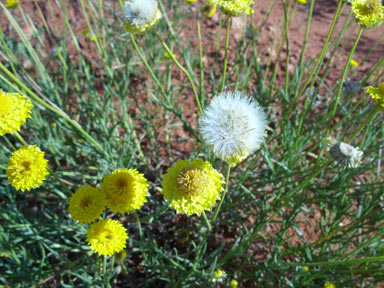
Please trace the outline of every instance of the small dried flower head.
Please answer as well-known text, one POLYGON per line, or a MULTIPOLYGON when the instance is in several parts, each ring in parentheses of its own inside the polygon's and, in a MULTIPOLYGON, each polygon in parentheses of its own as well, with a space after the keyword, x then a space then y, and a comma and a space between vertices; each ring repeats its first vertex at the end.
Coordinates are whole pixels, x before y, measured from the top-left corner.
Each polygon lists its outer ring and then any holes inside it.
POLYGON ((161 13, 158 8, 158 4, 156 0, 130 0, 125 2, 123 10, 123 16, 125 23, 125 27, 128 31, 136 33, 141 33, 145 32, 152 27, 158 22, 161 17, 161 13))
POLYGON ((16 131, 20 131, 20 127, 26 122, 26 119, 31 117, 31 110, 33 106, 32 102, 24 96, 17 93, 7 93, 0 89, 0 136, 8 133, 12 133, 16 131))
POLYGON ((331 282, 327 282, 324 284, 324 288, 336 288, 336 286, 331 282))
POLYGON ((45 178, 49 173, 47 169, 47 165, 48 161, 44 157, 44 152, 41 152, 39 148, 35 146, 29 146, 27 147, 23 147, 13 152, 11 156, 8 161, 8 167, 6 171, 8 178, 9 183, 18 190, 25 191, 39 186, 44 182, 45 178))
POLYGON ((352 0, 352 6, 351 8, 354 14, 354 18, 359 25, 364 28, 373 28, 379 26, 384 20, 384 8, 380 0, 352 0))
POLYGON ((239 92, 224 92, 215 97, 204 111, 202 116, 199 121, 199 127, 200 133, 204 142, 213 152, 217 157, 233 165, 242 161, 252 153, 259 148, 264 140, 266 125, 265 115, 262 109, 257 103, 247 96, 239 92))
POLYGON ((234 279, 232 281, 231 279, 230 286, 232 288, 237 288, 238 286, 238 281, 234 279))
POLYGON ((358 166, 361 162, 361 159, 364 153, 357 148, 356 148, 346 143, 342 142, 338 143, 336 140, 331 137, 328 137, 327 141, 327 145, 328 151, 329 151, 332 158, 340 165, 344 167, 354 168, 358 166))
POLYGON ((343 81, 342 93, 344 97, 348 97, 350 99, 354 97, 360 93, 361 87, 359 81, 355 81, 348 79, 347 79, 343 81))
POLYGON ((377 87, 370 86, 366 87, 366 90, 370 96, 375 101, 377 106, 380 110, 384 111, 384 82, 377 87))
POLYGON ((105 194, 107 207, 111 209, 115 213, 119 213, 124 214, 141 208, 143 204, 147 202, 148 190, 148 184, 146 179, 143 174, 139 173, 136 169, 117 169, 109 175, 104 178, 101 187, 101 191, 105 194))
POLYGON ((224 13, 230 16, 238 16, 246 14, 250 15, 254 12, 251 6, 254 4, 254 0, 213 0, 214 4, 216 4, 222 11, 224 13))
POLYGON ((101 256, 110 256, 123 250, 126 246, 126 241, 128 237, 126 230, 123 225, 116 220, 108 219, 106 220, 101 220, 91 225, 87 232, 87 236, 86 240, 89 245, 93 251, 98 253, 101 256))
POLYGON ((220 199, 220 195, 223 190, 222 184, 224 183, 222 174, 215 170, 209 162, 200 159, 196 159, 191 162, 186 160, 180 160, 176 162, 176 164, 168 169, 168 173, 163 175, 163 179, 162 181, 163 187, 162 192, 166 200, 170 201, 170 205, 178 213, 186 213, 187 216, 194 214, 200 215, 203 210, 211 210, 216 201, 220 199))
POLYGON ((73 220, 77 220, 81 223, 89 223, 93 222, 98 219, 104 210, 105 206, 105 198, 104 194, 100 192, 97 188, 88 185, 80 188, 72 195, 69 201, 69 212, 73 220))

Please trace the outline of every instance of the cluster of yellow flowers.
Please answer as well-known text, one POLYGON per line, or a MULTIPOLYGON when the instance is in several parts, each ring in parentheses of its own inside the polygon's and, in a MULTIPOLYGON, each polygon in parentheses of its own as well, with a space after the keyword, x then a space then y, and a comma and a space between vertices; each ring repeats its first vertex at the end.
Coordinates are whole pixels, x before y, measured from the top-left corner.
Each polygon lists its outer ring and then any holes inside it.
MULTIPOLYGON (((74 220, 87 224, 92 223, 87 234, 87 241, 93 251, 101 255, 109 256, 120 251, 125 247, 128 236, 124 227, 115 220, 101 220, 100 217, 106 206, 114 213, 126 214, 139 209, 147 202, 148 188, 148 183, 145 177, 135 169, 117 169, 109 175, 105 176, 99 188, 88 186, 80 187, 71 197, 69 203, 69 212, 74 220)), ((223 176, 211 166, 209 162, 198 159, 193 161, 179 160, 174 166, 169 169, 167 174, 163 175, 163 190, 164 198, 170 201, 170 206, 175 209, 177 213, 195 214, 199 215, 204 210, 210 210, 222 193, 223 176)))
MULTIPOLYGON (((43 182, 48 174, 47 165, 48 161, 44 158, 44 154, 37 146, 25 146, 13 152, 8 161, 8 167, 6 171, 9 183, 18 190, 25 191, 40 186, 43 182)), ((27 118, 31 118, 31 112, 33 105, 31 101, 23 95, 16 93, 7 93, 0 89, 0 136, 10 133, 18 133, 20 130, 22 125, 26 123, 27 118)))
POLYGON ((71 196, 69 203, 69 212, 73 219, 85 224, 92 223, 87 233, 87 241, 93 251, 101 255, 109 256, 121 251, 126 246, 126 242, 128 235, 124 226, 115 220, 108 219, 101 220, 100 217, 106 206, 116 213, 124 214, 141 208, 144 203, 147 202, 148 184, 143 174, 139 173, 136 169, 117 169, 103 179, 100 189, 88 185, 80 188, 71 196))

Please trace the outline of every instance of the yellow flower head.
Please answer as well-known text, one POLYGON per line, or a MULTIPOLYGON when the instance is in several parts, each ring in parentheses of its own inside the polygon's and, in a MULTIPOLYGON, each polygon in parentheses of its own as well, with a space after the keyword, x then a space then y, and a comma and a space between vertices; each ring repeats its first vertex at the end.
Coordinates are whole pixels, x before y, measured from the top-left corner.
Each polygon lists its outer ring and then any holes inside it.
POLYGON ((366 87, 366 91, 367 91, 371 98, 375 100, 377 106, 383 111, 384 111, 384 82, 377 87, 370 86, 366 87))
POLYGON ((189 3, 190 3, 198 1, 199 0, 184 0, 189 3))
POLYGON ((101 215, 104 210, 105 206, 105 199, 104 194, 100 192, 97 188, 88 185, 80 188, 72 195, 69 201, 69 212, 74 220, 76 220, 82 223, 90 223, 96 220, 101 215))
POLYGON ((220 199, 220 195, 223 190, 222 185, 224 183, 223 179, 223 175, 213 168, 211 164, 207 161, 203 162, 201 159, 196 159, 191 162, 186 160, 179 160, 174 166, 169 168, 167 174, 163 175, 163 179, 162 181, 163 187, 162 191, 165 199, 171 201, 170 205, 178 213, 184 212, 189 216, 193 214, 200 215, 203 210, 211 210, 216 201, 220 199))
POLYGON ((201 12, 203 16, 207 18, 211 18, 216 11, 217 6, 214 1, 216 0, 208 0, 210 1, 206 2, 202 5, 201 12))
POLYGON ((7 0, 4 5, 7 8, 14 8, 20 4, 20 2, 16 0, 7 0))
POLYGON ((99 255, 110 256, 123 250, 126 246, 126 241, 128 237, 126 230, 123 225, 116 220, 108 219, 106 220, 101 220, 91 225, 92 226, 88 229, 86 241, 90 246, 93 251, 98 253, 99 255))
POLYGON ((297 0, 295 1, 299 4, 307 4, 307 0, 297 0))
POLYGON ((226 272, 220 269, 217 269, 215 272, 215 278, 220 279, 222 279, 226 277, 227 276, 226 272))
POLYGON ((324 288, 336 288, 336 287, 333 283, 329 282, 327 282, 324 284, 324 288))
POLYGON ((352 67, 356 68, 357 66, 358 68, 359 64, 356 60, 352 59, 350 63, 352 67))
POLYGON ((161 13, 158 8, 158 4, 156 0, 129 0, 124 3, 123 13, 124 23, 125 29, 131 32, 137 33, 141 33, 145 32, 152 27, 159 21, 161 17, 161 13))
POLYGON ((0 89, 0 136, 8 133, 12 133, 16 131, 20 131, 20 127, 26 122, 26 119, 31 117, 31 110, 33 106, 32 102, 25 97, 19 94, 15 93, 7 93, 0 89))
POLYGON ((351 8, 354 14, 355 19, 358 24, 364 28, 373 28, 379 26, 384 20, 384 8, 380 0, 353 0, 351 8))
POLYGON ((44 157, 44 152, 41 152, 39 148, 35 146, 29 146, 27 147, 23 147, 13 152, 11 156, 8 161, 8 167, 6 171, 8 178, 9 183, 18 190, 22 190, 23 191, 40 186, 43 182, 48 173, 47 166, 48 161, 44 157))
POLYGON ((238 287, 238 281, 234 280, 231 280, 230 285, 231 288, 235 288, 238 287))
POLYGON ((250 15, 253 13, 253 9, 249 6, 251 6, 254 4, 254 0, 213 0, 213 3, 220 7, 223 12, 224 13, 230 16, 238 16, 246 14, 250 15))
POLYGON ((146 179, 143 174, 139 173, 136 169, 117 169, 111 174, 105 177, 101 185, 101 191, 105 194, 107 207, 109 207, 113 212, 122 214, 129 213, 134 210, 140 209, 145 202, 147 202, 148 188, 148 184, 146 179))
POLYGON ((172 59, 172 56, 175 58, 176 58, 176 54, 172 53, 172 55, 171 54, 166 51, 163 53, 163 55, 164 57, 170 59, 172 59))

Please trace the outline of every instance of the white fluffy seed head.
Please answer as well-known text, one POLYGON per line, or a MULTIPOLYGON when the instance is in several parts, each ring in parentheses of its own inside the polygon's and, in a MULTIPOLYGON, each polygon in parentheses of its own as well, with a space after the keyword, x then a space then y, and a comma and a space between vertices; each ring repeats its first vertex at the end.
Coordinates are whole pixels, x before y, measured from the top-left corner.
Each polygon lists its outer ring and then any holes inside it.
POLYGON ((156 0, 131 0, 126 2, 125 3, 123 13, 124 19, 132 25, 143 25, 151 23, 155 19, 158 12, 158 4, 156 0))
POLYGON ((328 137, 327 142, 327 147, 331 157, 340 165, 344 167, 354 168, 359 166, 361 162, 361 159, 364 153, 357 148, 356 148, 346 143, 342 142, 338 143, 336 140, 331 137, 328 137))
POLYGON ((199 121, 199 127, 200 133, 204 142, 213 152, 217 157, 231 164, 235 164, 243 160, 250 154, 259 148, 264 140, 265 135, 266 123, 265 115, 261 107, 249 97, 237 91, 232 92, 225 92, 221 93, 215 97, 204 111, 202 116, 199 121))

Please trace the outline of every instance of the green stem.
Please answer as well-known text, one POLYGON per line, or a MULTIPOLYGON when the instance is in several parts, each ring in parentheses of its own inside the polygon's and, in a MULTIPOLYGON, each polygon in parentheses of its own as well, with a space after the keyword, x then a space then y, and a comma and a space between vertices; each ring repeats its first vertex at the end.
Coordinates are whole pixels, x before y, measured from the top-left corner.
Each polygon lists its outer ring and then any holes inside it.
POLYGON ((107 274, 107 256, 103 256, 103 273, 104 287, 111 287, 111 286, 109 282, 109 278, 107 274))
POLYGON ((208 233, 210 233, 212 229, 211 226, 211 225, 207 216, 204 210, 203 209, 202 214, 203 218, 206 224, 208 229, 208 233))
MULTIPOLYGON (((342 75, 339 81, 338 90, 337 90, 335 102, 331 113, 330 118, 328 125, 327 130, 325 134, 325 138, 327 138, 329 134, 330 129, 332 125, 333 120, 337 110, 338 104, 342 89, 344 80, 346 75, 347 75, 349 66, 355 50, 362 34, 364 30, 364 28, 360 27, 360 29, 354 43, 352 48, 348 56, 347 61, 344 67, 342 75)), ((321 153, 321 151, 323 147, 322 145, 319 150, 319 156, 321 153)))
MULTIPOLYGON (((64 183, 62 179, 58 177, 58 176, 51 167, 47 166, 47 169, 50 174, 63 188, 68 194, 69 195, 73 194, 72 193, 71 190, 68 189, 67 184, 64 183)), ((60 194, 57 195, 61 196, 60 194)))
POLYGON ((167 51, 174 62, 187 77, 191 85, 192 90, 195 97, 196 103, 201 114, 203 112, 199 97, 194 83, 192 78, 188 71, 179 63, 174 54, 167 45, 162 39, 155 31, 155 35, 162 44, 166 51, 167 51))
POLYGON ((384 261, 384 256, 376 256, 374 257, 369 257, 352 259, 336 261, 329 261, 331 262, 326 261, 322 262, 304 263, 286 263, 286 265, 291 266, 330 266, 348 264, 358 263, 365 262, 369 262, 384 261))
MULTIPOLYGON (((289 23, 287 15, 286 1, 284 0, 282 0, 283 6, 285 26, 285 30, 286 50, 286 68, 285 75, 284 94, 284 98, 287 99, 288 99, 288 93, 289 73, 289 28, 289 23)), ((295 2, 295 7, 296 9, 297 2, 295 2)))
POLYGON ((223 68, 221 84, 220 86, 219 93, 223 92, 224 90, 226 78, 227 67, 228 55, 229 37, 230 28, 231 22, 231 16, 228 16, 227 21, 226 29, 225 44, 225 52, 223 68))
POLYGON ((133 33, 129 33, 130 38, 133 45, 137 53, 144 64, 148 70, 152 78, 153 79, 160 90, 163 96, 167 95, 166 94, 161 84, 156 76, 153 71, 151 67, 146 60, 144 56, 138 46, 135 40, 133 33))
POLYGON ((14 134, 23 145, 27 147, 29 146, 27 143, 20 134, 16 131, 15 133, 14 131, 14 134))
POLYGON ((215 222, 220 210, 227 192, 228 191, 229 181, 230 172, 231 168, 231 164, 228 163, 227 166, 225 182, 225 186, 222 197, 215 211, 212 219, 212 223, 214 223, 215 222))
MULTIPOLYGON (((302 182, 300 182, 298 186, 287 193, 277 201, 275 205, 268 210, 271 211, 275 211, 270 217, 255 227, 250 236, 244 241, 235 248, 231 250, 224 256, 220 262, 220 265, 224 265, 232 256, 231 255, 238 252, 238 251, 246 249, 258 234, 260 230, 271 222, 277 214, 279 214, 284 205, 284 202, 292 197, 298 192, 305 188, 321 171, 329 165, 333 161, 324 161, 322 165, 316 168, 314 172, 310 173, 302 182)), ((269 214, 267 210, 263 214, 268 215, 269 214)))
POLYGON ((85 138, 91 142, 92 145, 105 155, 108 156, 108 154, 98 142, 84 130, 81 127, 77 122, 73 120, 67 115, 64 112, 50 104, 49 104, 38 96, 31 90, 25 85, 14 75, 1 63, 0 64, 0 69, 14 81, 20 87, 25 91, 37 102, 46 108, 57 114, 61 117, 65 119, 67 121, 79 131, 84 137, 85 138))
POLYGON ((136 220, 138 227, 140 238, 140 240, 143 240, 143 234, 141 224, 140 218, 139 217, 137 211, 134 211, 133 213, 136 219, 136 220))
MULTIPOLYGON (((302 79, 304 71, 303 67, 304 61, 304 56, 308 39, 308 38, 313 12, 315 0, 312 0, 310 6, 309 12, 308 13, 308 17, 305 34, 304 39, 302 46, 299 62, 299 74, 295 91, 295 101, 293 102, 296 102, 296 96, 298 99, 299 95, 298 92, 300 83, 302 79)), ((290 112, 289 110, 288 114, 290 112)))
POLYGON ((346 4, 343 1, 339 1, 338 4, 333 20, 325 41, 317 61, 310 74, 302 87, 298 95, 302 95, 307 87, 307 86, 312 78, 313 78, 313 80, 310 88, 311 88, 316 80, 318 74, 325 57, 328 46, 337 22, 346 4))
POLYGON ((384 62, 384 58, 382 58, 367 74, 365 78, 361 81, 361 86, 365 86, 366 84, 374 73, 382 66, 383 66, 384 62))
POLYGON ((203 58, 202 39, 201 35, 200 22, 198 16, 197 19, 197 29, 199 45, 199 56, 200 74, 200 88, 199 86, 200 92, 200 98, 202 106, 204 107, 205 94, 204 87, 204 67, 203 58))
MULTIPOLYGON (((316 63, 311 71, 298 95, 302 95, 307 87, 312 78, 312 82, 308 88, 309 93, 312 89, 312 88, 316 80, 325 57, 329 44, 331 38, 337 22, 344 7, 345 7, 346 3, 343 4, 343 1, 339 1, 333 20, 324 44, 321 51, 316 63)), ((305 116, 307 114, 303 113, 300 118, 298 127, 296 135, 300 135, 305 116)), ((310 97, 306 97, 304 104, 304 111, 305 111, 310 97)), ((300 137, 296 137, 296 141, 294 147, 296 147, 299 142, 300 137)), ((296 107, 294 104, 292 108, 296 107)))
POLYGON ((380 110, 377 106, 373 109, 372 109, 366 119, 361 124, 348 139, 347 142, 351 142, 357 135, 359 135, 363 128, 370 124, 371 122, 375 117, 380 110))

